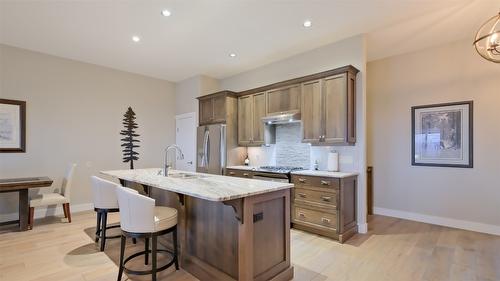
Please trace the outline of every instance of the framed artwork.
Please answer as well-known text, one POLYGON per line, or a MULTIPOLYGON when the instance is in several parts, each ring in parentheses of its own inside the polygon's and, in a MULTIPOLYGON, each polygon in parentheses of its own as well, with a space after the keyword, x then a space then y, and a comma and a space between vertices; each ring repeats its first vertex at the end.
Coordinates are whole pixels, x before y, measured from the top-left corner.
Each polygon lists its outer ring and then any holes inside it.
POLYGON ((25 152, 26 142, 26 102, 24 101, 9 100, 5 99, 0 99, 0 153, 11 152, 25 152))
POLYGON ((448 167, 473 168, 473 101, 465 101, 459 102, 417 106, 411 107, 412 121, 412 165, 417 166, 429 166, 448 167))

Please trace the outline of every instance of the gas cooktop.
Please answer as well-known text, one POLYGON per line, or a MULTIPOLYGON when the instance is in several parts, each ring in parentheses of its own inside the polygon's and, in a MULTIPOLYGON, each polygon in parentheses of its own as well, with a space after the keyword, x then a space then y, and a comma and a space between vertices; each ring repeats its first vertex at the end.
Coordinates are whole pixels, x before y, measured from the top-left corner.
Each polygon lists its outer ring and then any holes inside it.
POLYGON ((305 169, 301 167, 285 166, 261 166, 260 165, 259 170, 277 173, 289 173, 293 171, 303 170, 305 169))

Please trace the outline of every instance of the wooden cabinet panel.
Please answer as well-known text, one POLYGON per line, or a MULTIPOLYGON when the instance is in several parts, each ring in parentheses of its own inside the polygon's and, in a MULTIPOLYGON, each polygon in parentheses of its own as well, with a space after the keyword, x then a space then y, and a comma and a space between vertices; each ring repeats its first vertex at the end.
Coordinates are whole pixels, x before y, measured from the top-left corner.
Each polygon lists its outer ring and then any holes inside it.
POLYGON ((266 115, 266 104, 265 93, 261 93, 259 94, 253 95, 253 115, 252 138, 253 144, 260 145, 264 144, 264 124, 261 119, 263 117, 266 115))
POLYGON ((322 112, 322 104, 323 106, 321 89, 322 83, 321 79, 315 81, 307 82, 302 84, 302 98, 301 113, 303 133, 303 142, 316 143, 321 142, 321 137, 323 133, 322 127, 323 123, 322 112))
POLYGON ((337 197, 335 191, 331 190, 331 191, 316 190, 304 188, 299 188, 295 187, 294 198, 297 201, 324 204, 335 208, 337 204, 337 197))
POLYGON ((245 96, 238 99, 238 143, 241 145, 249 145, 252 140, 252 132, 253 110, 253 96, 245 96))
POLYGON ((300 85, 294 85, 286 87, 269 91, 266 93, 267 97, 267 114, 278 114, 284 112, 294 112, 300 111, 301 95, 301 89, 300 85))
POLYGON ((295 207, 295 213, 294 211, 295 220, 309 225, 312 227, 324 227, 329 228, 336 231, 337 225, 337 216, 335 211, 326 212, 314 210, 310 208, 306 208, 306 206, 299 205, 295 207))
POLYGON ((323 79, 323 87, 325 110, 325 128, 324 141, 328 143, 346 143, 347 141, 347 87, 347 74, 342 74, 323 79))
POLYGON ((297 175, 292 175, 292 181, 295 185, 295 187, 312 187, 326 189, 334 189, 339 187, 339 179, 328 177, 309 176, 297 175))
POLYGON ((200 125, 211 123, 213 120, 213 100, 214 99, 210 98, 199 99, 199 121, 200 125))
POLYGON ((226 169, 225 175, 228 176, 240 177, 245 178, 253 178, 253 172, 244 170, 232 169, 226 169))
POLYGON ((216 123, 221 123, 226 121, 226 96, 224 95, 220 95, 222 96, 217 96, 213 97, 213 102, 212 100, 213 106, 213 122, 216 123))
POLYGON ((245 96, 238 98, 238 143, 243 146, 258 145, 264 144, 264 125, 261 119, 266 115, 266 103, 265 92, 252 95, 245 96))
POLYGON ((356 200, 357 200, 356 192, 357 176, 342 178, 324 177, 312 176, 292 175, 292 182, 294 185, 292 192, 292 219, 293 227, 302 230, 333 238, 338 240, 342 243, 348 239, 357 232, 356 200))

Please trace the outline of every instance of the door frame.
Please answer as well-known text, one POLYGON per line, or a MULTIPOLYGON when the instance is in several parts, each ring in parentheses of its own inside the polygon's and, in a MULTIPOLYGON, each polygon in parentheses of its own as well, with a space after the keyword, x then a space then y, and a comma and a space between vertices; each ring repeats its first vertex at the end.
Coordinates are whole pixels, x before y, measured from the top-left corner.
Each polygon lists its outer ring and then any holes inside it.
MULTIPOLYGON (((177 143, 177 121, 180 119, 190 118, 190 117, 194 119, 194 124, 193 133, 196 139, 197 133, 198 121, 196 112, 187 112, 189 113, 178 114, 180 115, 175 115, 175 138, 176 138, 175 142, 177 143)), ((197 146, 197 140, 195 139, 193 143, 193 147, 192 148, 194 152, 193 153, 194 157, 193 161, 193 165, 196 172, 197 162, 197 150, 196 152, 197 146)))

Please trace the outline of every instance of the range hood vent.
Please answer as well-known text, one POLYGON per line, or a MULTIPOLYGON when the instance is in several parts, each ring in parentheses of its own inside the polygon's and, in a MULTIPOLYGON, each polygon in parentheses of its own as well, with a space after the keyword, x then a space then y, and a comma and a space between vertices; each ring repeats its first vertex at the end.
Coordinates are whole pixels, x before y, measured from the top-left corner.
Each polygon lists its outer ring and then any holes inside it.
POLYGON ((285 113, 274 115, 266 116, 261 118, 262 122, 263 122, 268 125, 279 124, 283 124, 295 122, 300 122, 301 120, 301 116, 300 112, 291 112, 289 113, 285 113))

